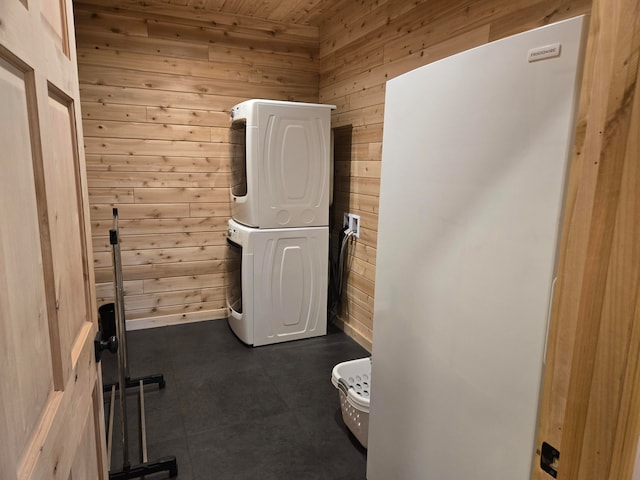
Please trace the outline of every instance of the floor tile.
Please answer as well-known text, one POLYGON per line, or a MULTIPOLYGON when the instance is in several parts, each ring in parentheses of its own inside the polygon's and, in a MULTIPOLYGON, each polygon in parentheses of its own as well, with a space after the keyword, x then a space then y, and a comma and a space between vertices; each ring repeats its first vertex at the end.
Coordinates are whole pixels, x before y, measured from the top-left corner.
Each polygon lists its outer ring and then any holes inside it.
MULTIPOLYGON (((162 373, 167 381, 164 390, 155 385, 145 386, 145 401, 148 450, 150 461, 162 455, 174 455, 177 459, 180 480, 365 480, 366 453, 342 421, 337 391, 331 383, 331 370, 337 363, 370 355, 350 338, 332 327, 326 336, 254 348, 246 346, 235 337, 224 319, 155 329, 127 332, 130 372, 133 377, 162 373)), ((131 441, 130 456, 137 461, 137 393, 132 391, 127 394, 131 441)), ((103 378, 111 382, 118 380, 116 356, 104 355, 103 378)), ((114 445, 114 461, 121 461, 121 451, 114 445)), ((167 478, 167 473, 146 477, 150 479, 167 478)))

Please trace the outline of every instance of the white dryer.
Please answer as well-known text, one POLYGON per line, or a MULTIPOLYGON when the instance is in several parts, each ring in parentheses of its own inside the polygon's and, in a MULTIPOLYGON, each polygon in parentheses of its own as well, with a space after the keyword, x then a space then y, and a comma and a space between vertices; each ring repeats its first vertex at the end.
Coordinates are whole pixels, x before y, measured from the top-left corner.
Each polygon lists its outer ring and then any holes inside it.
POLYGON ((240 340, 247 344, 257 346, 317 336, 326 335, 327 317, 328 247, 328 227, 314 227, 271 229, 259 229, 246 226, 229 219, 227 238, 228 247, 227 262, 227 301, 229 325, 240 340))
POLYGON ((232 217, 241 223, 258 228, 271 228, 321 226, 328 226, 331 177, 331 132, 330 115, 335 106, 318 104, 254 99, 240 103, 231 109, 232 123, 230 133, 232 165, 231 191, 232 217))

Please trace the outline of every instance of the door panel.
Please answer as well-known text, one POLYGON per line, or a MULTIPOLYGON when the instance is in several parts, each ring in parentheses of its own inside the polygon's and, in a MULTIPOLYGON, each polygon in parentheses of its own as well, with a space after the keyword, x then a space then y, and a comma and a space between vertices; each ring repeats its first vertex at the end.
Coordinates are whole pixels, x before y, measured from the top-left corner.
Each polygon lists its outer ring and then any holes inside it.
POLYGON ((43 279, 36 195, 32 162, 28 93, 31 89, 27 83, 33 78, 5 58, 0 58, 0 105, 4 106, 0 119, 0 143, 4 151, 0 158, 0 167, 3 179, 0 191, 0 204, 4 205, 0 233, 0 301, 0 384, 4 423, 12 434, 11 441, 1 442, 7 456, 0 466, 0 478, 13 478, 5 468, 9 462, 17 462, 44 409, 53 387, 53 377, 49 344, 45 290, 43 279), (21 372, 32 372, 28 376, 21 372))
POLYGON ((298 331, 304 331, 308 328, 311 290, 309 279, 305 277, 307 272, 313 271, 313 267, 308 257, 304 255, 309 247, 305 239, 284 239, 275 242, 274 249, 275 259, 271 273, 270 287, 272 294, 273 301, 275 328, 278 333, 292 333, 298 331))
POLYGON ((86 414, 83 422, 82 435, 78 448, 75 454, 71 471, 70 479, 77 480, 96 478, 98 477, 98 472, 96 468, 98 462, 96 449, 93 446, 95 442, 96 430, 96 425, 94 421, 93 412, 91 408, 86 414))
POLYGON ((72 30, 71 0, 1 0, 0 5, 0 106, 0 201, 2 205, 0 237, 0 409, 0 477, 4 480, 106 478, 104 430, 101 381, 93 350, 97 325, 90 239, 84 153, 81 139, 78 80, 72 30))
POLYGON ((52 33, 55 38, 55 44, 60 50, 66 54, 68 54, 68 44, 67 27, 65 7, 65 0, 43 0, 42 7, 42 16, 45 24, 50 28, 52 33))
POLYGON ((79 213, 79 197, 76 180, 78 173, 76 162, 76 143, 70 99, 65 99, 53 92, 49 92, 47 116, 51 130, 51 138, 47 161, 43 164, 50 235, 57 316, 66 320, 58 324, 62 360, 69 357, 72 344, 87 318, 86 295, 78 295, 85 292, 84 266, 79 213))

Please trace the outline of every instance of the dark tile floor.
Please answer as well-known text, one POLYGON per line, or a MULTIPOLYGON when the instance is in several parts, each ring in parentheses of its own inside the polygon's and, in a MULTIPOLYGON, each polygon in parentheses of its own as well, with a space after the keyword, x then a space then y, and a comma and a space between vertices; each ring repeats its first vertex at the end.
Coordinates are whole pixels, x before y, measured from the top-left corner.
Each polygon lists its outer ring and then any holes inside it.
MULTIPOLYGON (((367 352, 340 331, 332 328, 327 336, 255 348, 244 346, 232 333, 223 319, 140 331, 128 332, 127 343, 131 378, 162 372, 167 386, 161 390, 155 385, 145 387, 145 403, 149 461, 171 454, 177 459, 180 480, 365 480, 366 452, 346 428, 341 417, 338 395, 330 380, 332 367, 339 362, 368 356, 367 352)), ((137 389, 129 389, 127 395, 131 464, 138 464, 137 389)), ((113 471, 122 467, 122 452, 118 425, 120 418, 115 415, 113 471)), ((104 354, 103 369, 105 384, 117 379, 115 355, 104 354)), ((168 478, 167 473, 145 477, 149 479, 168 478)))

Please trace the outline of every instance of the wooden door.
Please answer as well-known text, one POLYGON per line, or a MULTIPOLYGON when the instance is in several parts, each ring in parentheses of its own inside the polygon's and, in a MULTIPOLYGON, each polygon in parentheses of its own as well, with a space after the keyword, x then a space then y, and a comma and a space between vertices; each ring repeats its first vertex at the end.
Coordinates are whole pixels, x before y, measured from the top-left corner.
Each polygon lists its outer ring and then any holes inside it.
POLYGON ((80 119, 80 108, 71 0, 0 0, 0 464, 0 476, 3 480, 24 479, 93 479, 106 477, 101 378, 94 356, 93 343, 97 328, 86 181, 80 119))

